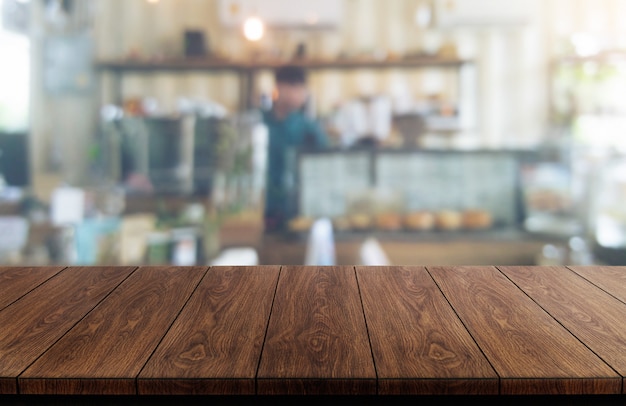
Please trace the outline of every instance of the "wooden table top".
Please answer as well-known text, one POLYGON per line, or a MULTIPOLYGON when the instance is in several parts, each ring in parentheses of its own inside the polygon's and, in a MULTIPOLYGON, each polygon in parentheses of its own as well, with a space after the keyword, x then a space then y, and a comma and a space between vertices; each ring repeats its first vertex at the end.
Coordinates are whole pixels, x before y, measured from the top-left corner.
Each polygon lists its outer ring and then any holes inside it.
POLYGON ((0 267, 0 395, 324 395, 616 395, 624 401, 626 368, 626 267, 338 267, 262 266, 246 267, 0 267))

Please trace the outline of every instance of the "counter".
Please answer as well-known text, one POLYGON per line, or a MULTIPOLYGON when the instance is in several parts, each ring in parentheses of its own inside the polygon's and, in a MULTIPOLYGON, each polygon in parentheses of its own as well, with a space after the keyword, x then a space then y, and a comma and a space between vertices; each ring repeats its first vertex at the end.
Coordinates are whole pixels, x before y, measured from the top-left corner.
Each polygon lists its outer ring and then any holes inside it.
POLYGON ((219 401, 271 402, 315 395, 314 399, 327 401, 333 397, 355 402, 384 403, 448 397, 497 402, 519 400, 531 402, 546 398, 552 403, 623 403, 626 399, 624 385, 626 370, 626 267, 541 267, 507 266, 349 267, 262 266, 258 267, 86 267, 0 268, 0 404, 51 403, 88 403, 104 397, 115 402, 133 404, 170 396, 219 401))
MULTIPOLYGON (((535 265, 545 245, 563 246, 567 244, 567 239, 546 235, 540 235, 514 229, 496 229, 480 231, 420 232, 403 231, 337 232, 333 236, 336 265, 364 264, 360 251, 369 238, 375 238, 392 265, 535 265)), ((310 233, 287 233, 282 235, 261 235, 254 246, 259 254, 260 264, 265 265, 281 264, 286 265, 304 265, 310 233)))

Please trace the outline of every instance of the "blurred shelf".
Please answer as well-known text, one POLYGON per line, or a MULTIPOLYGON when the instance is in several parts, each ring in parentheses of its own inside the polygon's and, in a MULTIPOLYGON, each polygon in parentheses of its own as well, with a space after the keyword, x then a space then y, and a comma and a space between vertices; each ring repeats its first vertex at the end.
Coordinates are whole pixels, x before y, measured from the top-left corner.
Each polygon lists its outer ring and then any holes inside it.
POLYGON ((103 60, 96 62, 96 69, 120 72, 125 71, 149 72, 154 71, 192 71, 196 70, 207 71, 232 70, 242 72, 275 68, 287 64, 301 66, 310 70, 335 69, 378 69, 401 68, 426 68, 430 67, 449 68, 458 68, 471 62, 470 60, 455 58, 446 58, 434 56, 422 56, 418 57, 391 59, 372 59, 368 58, 334 59, 330 60, 320 59, 262 59, 241 61, 228 59, 194 59, 190 58, 154 60, 142 59, 121 59, 103 60))
POLYGON ((130 71, 143 71, 147 72, 154 71, 187 71, 200 70, 204 71, 209 70, 239 70, 243 68, 242 64, 236 61, 215 59, 176 59, 158 60, 136 59, 119 59, 115 60, 105 60, 97 61, 95 65, 97 69, 117 72, 130 71))
POLYGON ((603 64, 626 64, 626 51, 606 51, 595 55, 587 56, 580 56, 574 55, 558 57, 553 60, 553 65, 577 65, 584 64, 589 62, 603 64))
MULTIPOLYGON (((95 68, 101 73, 112 73, 115 81, 107 86, 113 86, 113 99, 121 102, 123 91, 122 78, 124 74, 149 74, 163 72, 175 73, 198 72, 209 74, 216 72, 229 72, 237 74, 241 85, 239 97, 240 109, 245 111, 253 106, 252 97, 255 78, 258 72, 265 70, 270 70, 286 64, 300 66, 310 71, 333 70, 345 71, 354 70, 417 69, 446 69, 459 71, 463 66, 473 64, 472 60, 455 57, 449 57, 426 55, 413 55, 396 58, 346 57, 331 59, 304 59, 252 58, 244 60, 221 58, 168 58, 164 59, 146 58, 104 59, 95 62, 95 68)), ((457 129, 445 128, 437 132, 453 132, 457 129)), ((461 73, 457 72, 458 80, 460 81, 461 73)))

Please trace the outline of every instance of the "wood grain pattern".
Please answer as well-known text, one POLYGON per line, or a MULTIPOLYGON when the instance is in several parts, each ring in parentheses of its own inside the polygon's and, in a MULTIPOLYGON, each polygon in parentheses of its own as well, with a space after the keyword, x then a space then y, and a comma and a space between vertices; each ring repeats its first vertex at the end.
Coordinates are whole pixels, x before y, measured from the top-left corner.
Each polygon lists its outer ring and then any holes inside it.
POLYGON ((498 377, 429 275, 423 267, 368 267, 357 269, 357 278, 361 292, 379 383, 378 394, 386 395, 418 394, 422 395, 441 394, 498 394, 498 377))
POLYGON ((135 378, 174 320, 207 270, 207 267, 143 267, 138 269, 98 306, 21 375, 18 381, 21 394, 136 394, 135 378))
POLYGON ((570 270, 564 267, 499 267, 501 271, 566 328, 621 375, 626 377, 626 304, 619 301, 570 270))
MULTIPOLYGON (((16 377, 91 310, 133 271, 134 267, 78 267, 66 269, 54 276, 22 298, 0 312, 0 393, 17 393, 16 377)), ((31 272, 23 274, 27 280, 32 281, 31 272)))
POLYGON ((536 304, 494 267, 428 267, 428 270, 497 372, 501 379, 501 394, 616 394, 621 392, 621 377, 536 304))
POLYGON ((62 270, 64 267, 0 267, 0 311, 22 296, 38 286, 62 270))
POLYGON ((354 269, 346 267, 282 267, 257 378, 258 394, 374 394, 376 390, 376 377, 354 269))
POLYGON ((323 395, 315 399, 384 402, 400 398, 408 402, 427 399, 485 399, 496 401, 526 398, 571 402, 582 398, 592 405, 609 398, 619 404, 625 400, 624 379, 626 368, 626 302, 620 298, 625 267, 525 267, 519 266, 441 267, 262 267, 70 267, 51 274, 36 275, 36 268, 0 268, 0 280, 17 287, 22 293, 3 288, 15 297, 0 312, 0 405, 8 399, 23 399, 25 404, 44 395, 59 400, 100 399, 95 394, 112 404, 119 399, 156 401, 173 394, 169 399, 219 399, 224 402, 246 399, 261 402, 307 400, 296 395, 323 395))
POLYGON ((572 266, 570 269, 617 298, 626 304, 626 266, 572 266))
POLYGON ((255 393, 255 378, 280 268, 267 266, 263 267, 215 267, 211 268, 176 321, 139 376, 138 388, 139 394, 232 394, 249 395, 255 393))

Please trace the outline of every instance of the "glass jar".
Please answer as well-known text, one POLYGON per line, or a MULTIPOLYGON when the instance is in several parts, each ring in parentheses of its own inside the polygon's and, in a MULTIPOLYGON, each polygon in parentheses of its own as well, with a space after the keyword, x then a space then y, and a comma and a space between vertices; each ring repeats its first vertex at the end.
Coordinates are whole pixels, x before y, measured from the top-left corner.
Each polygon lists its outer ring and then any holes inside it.
POLYGON ((596 194, 595 213, 595 239, 600 246, 607 248, 622 249, 626 249, 626 157, 615 159, 608 162, 601 174, 596 194))

